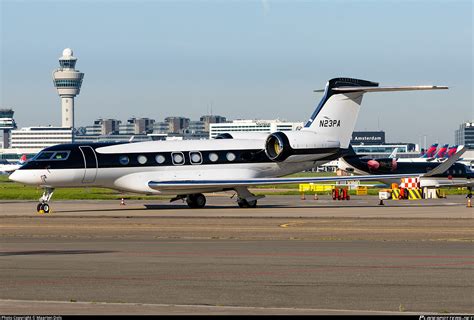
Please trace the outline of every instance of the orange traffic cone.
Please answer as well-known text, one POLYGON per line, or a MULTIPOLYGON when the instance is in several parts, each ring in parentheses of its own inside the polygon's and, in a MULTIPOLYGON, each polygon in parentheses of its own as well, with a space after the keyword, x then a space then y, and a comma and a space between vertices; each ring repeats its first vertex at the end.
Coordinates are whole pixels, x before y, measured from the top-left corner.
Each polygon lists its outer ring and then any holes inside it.
POLYGON ((471 198, 468 198, 467 205, 467 207, 470 207, 468 208, 472 207, 471 200, 471 198))
POLYGON ((126 205, 124 199, 125 198, 121 198, 121 202, 120 205, 126 205))
POLYGON ((305 200, 305 198, 306 200, 305 195, 303 191, 301 194, 301 200, 305 200))

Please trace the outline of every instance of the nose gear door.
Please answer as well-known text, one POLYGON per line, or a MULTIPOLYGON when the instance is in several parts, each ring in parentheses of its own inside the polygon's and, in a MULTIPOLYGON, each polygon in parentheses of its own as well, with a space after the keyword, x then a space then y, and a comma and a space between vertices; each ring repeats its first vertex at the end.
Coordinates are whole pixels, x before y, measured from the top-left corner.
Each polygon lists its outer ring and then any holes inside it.
POLYGON ((94 183, 97 175, 98 162, 96 154, 93 148, 89 146, 80 146, 79 148, 82 153, 84 160, 84 175, 82 181, 82 183, 94 183))

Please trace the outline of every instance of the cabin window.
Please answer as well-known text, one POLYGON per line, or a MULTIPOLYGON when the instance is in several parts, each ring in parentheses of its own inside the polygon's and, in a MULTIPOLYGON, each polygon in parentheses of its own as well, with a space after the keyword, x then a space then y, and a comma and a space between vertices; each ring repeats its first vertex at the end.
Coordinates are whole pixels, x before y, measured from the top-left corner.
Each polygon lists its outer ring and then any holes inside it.
POLYGON ((183 153, 179 152, 174 152, 176 153, 172 153, 172 160, 174 165, 183 165, 184 163, 184 157, 183 153))
POLYGON ((226 155, 227 160, 231 162, 235 160, 236 158, 235 154, 231 152, 228 152, 226 155))
POLYGON ((139 155, 137 158, 137 161, 141 164, 143 165, 144 164, 147 162, 147 157, 143 155, 139 155))
POLYGON ((208 155, 210 161, 215 162, 219 159, 219 157, 217 153, 210 153, 209 156, 208 155))
POLYGON ((124 156, 120 156, 119 159, 120 164, 125 165, 129 164, 130 160, 128 156, 122 155, 124 156))
POLYGON ((164 156, 162 155, 157 155, 155 158, 156 162, 159 164, 163 164, 165 161, 166 160, 164 156))
POLYGON ((194 164, 201 164, 202 162, 202 156, 200 152, 194 151, 189 153, 191 163, 194 164))

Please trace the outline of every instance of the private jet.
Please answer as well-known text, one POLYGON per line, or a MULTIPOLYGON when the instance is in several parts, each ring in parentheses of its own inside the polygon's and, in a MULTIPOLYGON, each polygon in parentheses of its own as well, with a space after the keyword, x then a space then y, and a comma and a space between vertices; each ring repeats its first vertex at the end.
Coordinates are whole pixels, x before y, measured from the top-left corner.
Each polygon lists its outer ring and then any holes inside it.
MULTIPOLYGON (((418 176, 420 179, 420 187, 436 188, 443 187, 467 187, 470 195, 474 182, 474 173, 469 166, 459 162, 460 157, 468 149, 464 146, 456 147, 457 152, 442 161, 419 161, 420 157, 412 159, 408 158, 401 159, 391 158, 367 158, 363 155, 356 155, 352 149, 344 156, 339 159, 339 169, 351 173, 358 175, 385 175, 389 173, 396 174, 404 174, 408 176, 418 176)), ((395 179, 381 179, 379 180, 389 185, 394 182, 399 182, 395 179)))
MULTIPOLYGON (((346 154, 359 111, 363 95, 370 92, 448 89, 443 86, 413 86, 379 87, 378 83, 364 80, 348 78, 335 78, 328 81, 324 90, 314 90, 325 93, 302 130, 261 134, 256 133, 224 134, 216 139, 206 140, 154 141, 111 144, 98 143, 88 144, 63 144, 46 148, 10 176, 11 180, 24 184, 43 187, 44 192, 37 207, 37 212, 50 212, 49 202, 56 188, 96 186, 149 195, 174 195, 173 200, 184 199, 190 208, 203 208, 207 202, 203 193, 234 190, 237 194, 237 204, 241 207, 255 207, 262 196, 256 196, 247 189, 252 186, 330 181, 349 181, 355 177, 320 177, 284 178, 290 174, 300 172, 339 158, 346 154)), ((359 176, 357 180, 378 180, 382 178, 399 178, 404 175, 382 175, 359 176)))

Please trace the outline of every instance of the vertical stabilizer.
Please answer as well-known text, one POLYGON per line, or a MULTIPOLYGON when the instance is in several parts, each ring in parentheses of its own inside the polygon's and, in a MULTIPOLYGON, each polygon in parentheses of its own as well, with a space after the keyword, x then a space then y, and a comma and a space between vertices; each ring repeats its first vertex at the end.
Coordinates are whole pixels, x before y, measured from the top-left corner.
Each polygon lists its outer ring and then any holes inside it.
POLYGON ((325 136, 340 142, 341 148, 348 148, 352 133, 354 130, 361 104, 364 91, 346 92, 337 91, 337 89, 346 87, 351 88, 361 87, 365 88, 370 87, 377 87, 378 83, 369 81, 349 78, 337 78, 329 80, 326 86, 323 97, 310 118, 305 125, 303 130, 307 130, 316 131, 325 136))

